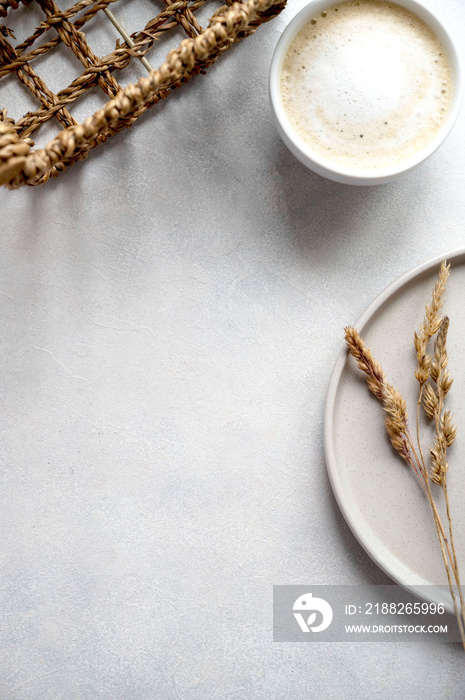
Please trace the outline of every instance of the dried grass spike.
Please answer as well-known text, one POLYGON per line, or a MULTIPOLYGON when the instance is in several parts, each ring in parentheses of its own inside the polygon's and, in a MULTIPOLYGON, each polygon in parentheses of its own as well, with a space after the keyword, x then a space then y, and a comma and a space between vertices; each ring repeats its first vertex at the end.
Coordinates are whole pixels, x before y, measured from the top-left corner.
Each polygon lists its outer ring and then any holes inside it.
POLYGON ((424 389, 422 399, 424 409, 426 414, 432 421, 435 417, 438 404, 439 401, 436 393, 430 384, 426 384, 424 389))
POLYGON ((345 329, 345 338, 348 349, 351 355, 356 359, 358 367, 367 375, 367 382, 370 389, 378 399, 383 400, 383 388, 385 375, 381 365, 374 359, 370 350, 365 345, 357 330, 352 327, 348 326, 345 329))
POLYGON ((440 427, 445 439, 447 448, 451 446, 455 440, 457 431, 456 426, 452 423, 451 412, 452 411, 448 410, 444 412, 441 418, 440 427))
POLYGON ((450 389, 453 383, 453 381, 452 377, 450 377, 449 373, 446 369, 442 374, 440 382, 440 387, 442 391, 444 396, 446 396, 450 389))
POLYGON ((449 465, 446 463, 446 447, 447 449, 446 438, 442 432, 435 437, 434 446, 430 451, 431 459, 431 479, 437 484, 442 484, 449 465))
POLYGON ((422 385, 428 380, 431 363, 431 359, 427 354, 427 348, 429 341, 439 330, 442 320, 439 314, 443 305, 446 283, 450 273, 450 265, 444 260, 440 265, 439 275, 433 291, 431 303, 426 305, 425 313, 425 317, 420 327, 419 332, 414 332, 414 345, 417 357, 417 369, 415 373, 416 380, 422 385))
POLYGON ((359 367, 368 376, 368 384, 372 392, 381 399, 386 413, 385 426, 392 445, 397 452, 412 468, 430 505, 436 528, 452 600, 459 627, 462 644, 465 651, 465 597, 462 588, 454 541, 446 475, 448 470, 447 450, 455 440, 457 432, 449 410, 444 410, 444 399, 452 384, 452 379, 447 370, 448 359, 446 345, 449 317, 439 317, 446 283, 451 267, 443 260, 433 293, 431 303, 426 306, 425 317, 418 332, 414 333, 414 344, 417 360, 415 376, 420 385, 416 409, 417 447, 414 443, 409 429, 406 402, 396 389, 386 382, 382 368, 375 360, 356 330, 350 327, 345 328, 346 342, 350 352, 355 358, 359 367), (420 405, 433 422, 435 432, 433 447, 429 450, 431 461, 428 469, 423 453, 420 436, 420 405), (431 482, 440 486, 446 510, 448 530, 444 527, 437 505, 431 482), (433 356, 426 354, 430 339, 436 335, 433 356))
POLYGON ((437 363, 444 369, 447 364, 446 343, 448 330, 450 321, 448 316, 444 316, 441 322, 439 327, 437 337, 434 346, 434 356, 437 363))
POLYGON ((401 395, 392 385, 385 383, 383 394, 383 407, 387 414, 385 421, 386 429, 394 449, 401 455, 404 460, 411 464, 412 462, 408 436, 408 417, 405 399, 401 395))
POLYGON ((431 328, 437 328, 433 333, 437 331, 440 322, 439 313, 443 305, 446 285, 450 272, 450 266, 445 259, 441 264, 438 279, 435 285, 432 297, 432 302, 427 312, 427 318, 431 328))

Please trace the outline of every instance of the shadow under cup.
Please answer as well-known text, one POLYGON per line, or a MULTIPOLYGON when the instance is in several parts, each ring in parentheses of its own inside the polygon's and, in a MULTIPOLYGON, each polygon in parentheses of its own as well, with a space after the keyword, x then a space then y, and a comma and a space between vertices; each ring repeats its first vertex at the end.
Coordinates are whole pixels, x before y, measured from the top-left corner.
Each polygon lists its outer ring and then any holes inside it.
MULTIPOLYGON (((431 29, 441 44, 447 56, 451 71, 451 94, 447 112, 440 126, 427 143, 413 154, 392 165, 377 167, 358 167, 341 164, 315 151, 296 131, 291 123, 283 103, 281 88, 281 77, 286 56, 293 41, 299 32, 310 22, 337 5, 342 5, 332 0, 313 0, 291 20, 278 41, 272 60, 270 75, 270 98, 277 128, 282 140, 293 154, 309 169, 322 176, 341 183, 356 185, 374 185, 388 182, 415 168, 433 153, 445 139, 457 119, 463 97, 464 81, 461 59, 454 39, 436 15, 416 0, 397 0, 389 5, 397 5, 414 14, 431 29)), ((375 4, 381 4, 379 0, 375 4)))

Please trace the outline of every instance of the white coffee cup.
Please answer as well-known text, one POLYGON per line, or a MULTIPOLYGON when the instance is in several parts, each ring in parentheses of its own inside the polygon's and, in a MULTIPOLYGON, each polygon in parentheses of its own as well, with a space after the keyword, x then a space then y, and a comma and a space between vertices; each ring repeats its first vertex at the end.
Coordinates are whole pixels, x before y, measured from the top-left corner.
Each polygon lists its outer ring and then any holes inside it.
POLYGON ((331 8, 339 4, 336 0, 313 0, 291 20, 280 37, 273 56, 270 74, 270 93, 271 103, 278 131, 282 139, 291 152, 309 169, 322 176, 341 183, 356 185, 372 185, 386 183, 415 168, 434 152, 448 135, 457 118, 461 105, 464 87, 464 73, 457 45, 450 32, 433 12, 417 0, 395 0, 394 4, 404 8, 418 17, 429 27, 440 41, 449 61, 452 82, 450 100, 447 112, 438 130, 424 146, 419 150, 396 163, 379 167, 361 167, 339 163, 334 158, 330 159, 313 148, 296 130, 292 125, 283 103, 281 80, 283 65, 290 46, 299 32, 314 18, 322 16, 331 8))

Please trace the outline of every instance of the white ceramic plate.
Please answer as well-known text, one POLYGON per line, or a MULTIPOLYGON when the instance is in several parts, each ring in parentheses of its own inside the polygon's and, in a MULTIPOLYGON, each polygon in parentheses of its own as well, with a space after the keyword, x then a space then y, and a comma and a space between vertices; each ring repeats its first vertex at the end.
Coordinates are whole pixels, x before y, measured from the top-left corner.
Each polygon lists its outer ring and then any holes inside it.
MULTIPOLYGON (((325 452, 328 471, 333 490, 344 517, 358 540, 375 562, 395 581, 425 599, 451 606, 444 566, 430 507, 411 469, 393 450, 385 432, 383 411, 379 401, 368 391, 364 375, 343 347, 337 359, 330 382, 325 414, 325 452)), ((401 392, 407 400, 411 429, 415 432, 418 385, 414 377, 415 361, 413 334, 423 320, 425 306, 430 300, 442 258, 447 258, 452 267, 448 282, 443 313, 450 317, 448 340, 449 369, 455 381, 446 400, 458 427, 457 440, 448 452, 448 486, 458 561, 462 563, 462 576, 465 580, 465 248, 426 262, 399 278, 375 299, 355 325, 385 371, 387 380, 401 392)), ((425 424, 422 431, 425 455, 432 442, 432 430, 425 424)))

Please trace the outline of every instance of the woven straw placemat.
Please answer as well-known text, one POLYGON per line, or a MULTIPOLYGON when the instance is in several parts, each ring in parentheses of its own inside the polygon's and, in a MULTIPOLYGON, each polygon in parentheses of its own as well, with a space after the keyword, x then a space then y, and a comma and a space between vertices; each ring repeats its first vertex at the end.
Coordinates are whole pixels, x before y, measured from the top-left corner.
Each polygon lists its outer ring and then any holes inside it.
POLYGON ((196 11, 210 0, 160 0, 160 12, 144 28, 129 35, 112 11, 120 0, 82 0, 61 11, 54 0, 21 0, 22 5, 37 6, 26 9, 16 0, 0 0, 0 40, 0 82, 13 76, 27 88, 37 103, 37 108, 15 121, 8 115, 7 108, 0 110, 0 183, 12 189, 25 185, 42 184, 88 154, 90 150, 124 127, 128 127, 152 105, 169 95, 171 91, 198 73, 202 73, 225 51, 235 43, 255 32, 260 25, 276 16, 284 8, 285 0, 248 0, 241 2, 228 1, 213 13, 205 30, 196 18, 196 11), (72 52, 82 64, 82 73, 67 86, 55 93, 47 85, 33 65, 36 59, 51 54, 61 46, 72 52), (122 36, 109 56, 98 57, 93 51, 83 29, 87 30, 93 20, 104 13, 122 36), (180 28, 187 35, 176 49, 172 50, 159 68, 153 69, 146 56, 154 44, 163 34, 180 28), (79 124, 70 112, 70 106, 96 85, 102 90, 108 100, 104 106, 79 124), (29 37, 16 44, 14 33, 7 24, 12 12, 39 10, 43 18, 29 37), (123 89, 115 77, 133 61, 140 60, 148 74, 123 89), (45 147, 34 149, 33 135, 45 122, 58 121, 58 133, 45 147))

